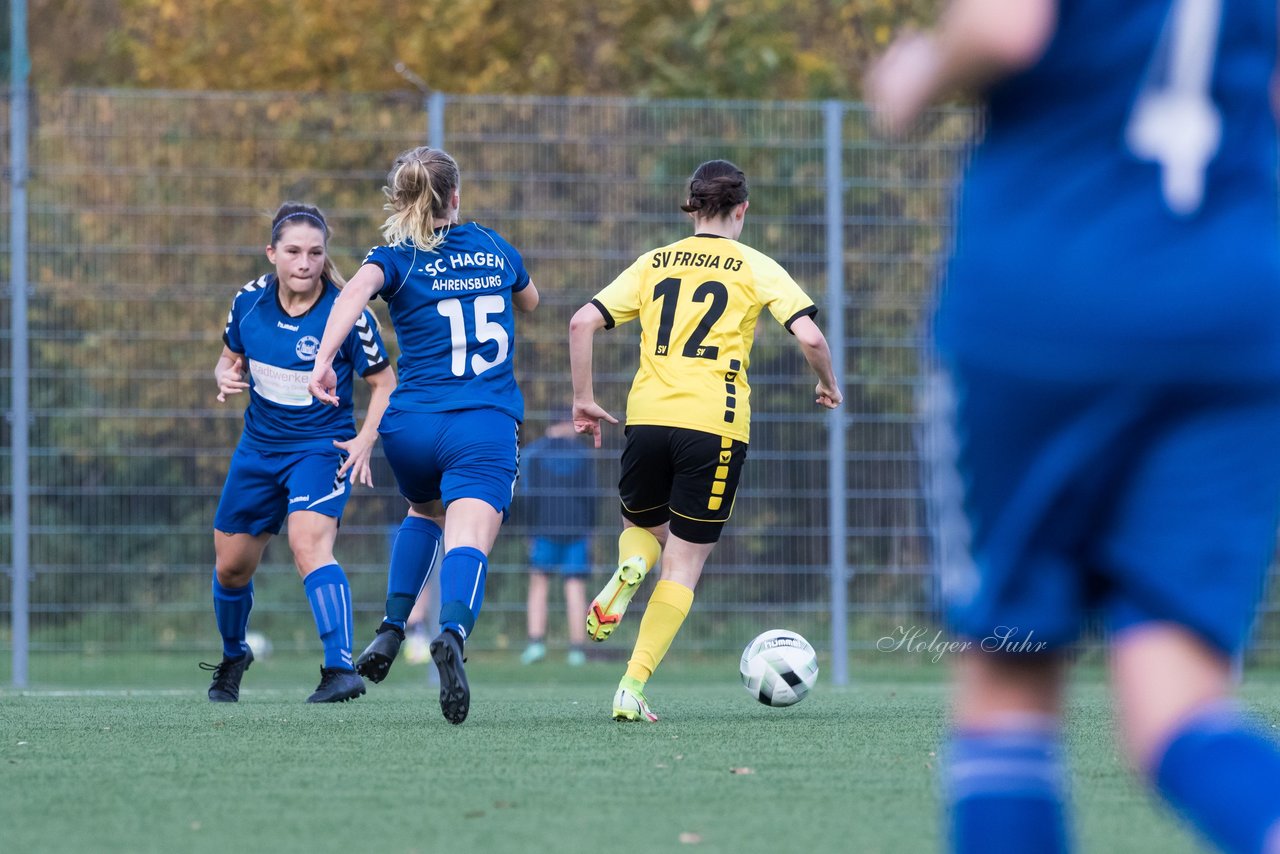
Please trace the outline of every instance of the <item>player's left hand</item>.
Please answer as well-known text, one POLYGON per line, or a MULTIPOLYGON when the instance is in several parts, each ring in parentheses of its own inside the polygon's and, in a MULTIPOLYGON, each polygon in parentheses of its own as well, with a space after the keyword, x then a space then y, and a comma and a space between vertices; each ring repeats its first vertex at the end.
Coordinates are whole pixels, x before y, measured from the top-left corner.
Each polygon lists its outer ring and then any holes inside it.
POLYGON ((360 434, 348 441, 333 441, 334 446, 347 454, 347 458, 338 471, 339 477, 351 471, 352 482, 363 484, 369 487, 374 487, 371 472, 371 457, 375 439, 371 438, 366 439, 360 434))
POLYGON ((573 405, 572 416, 575 432, 579 434, 592 434, 595 448, 600 448, 602 438, 600 422, 603 420, 615 425, 619 422, 593 400, 580 402, 575 400, 573 405))
POLYGON ((908 130, 936 94, 941 82, 939 77, 940 67, 939 54, 934 37, 916 32, 907 32, 898 37, 882 57, 873 64, 865 79, 864 88, 866 99, 873 111, 873 121, 879 131, 890 136, 900 136, 908 130))

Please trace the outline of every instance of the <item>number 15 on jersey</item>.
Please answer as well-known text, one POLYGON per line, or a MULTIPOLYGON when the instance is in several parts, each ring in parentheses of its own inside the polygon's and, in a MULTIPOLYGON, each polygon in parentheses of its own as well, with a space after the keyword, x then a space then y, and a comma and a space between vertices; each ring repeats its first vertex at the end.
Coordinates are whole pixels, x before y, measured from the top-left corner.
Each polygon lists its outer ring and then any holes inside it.
POLYGON ((460 378, 466 374, 470 353, 470 370, 477 376, 507 360, 509 352, 509 338, 506 328, 497 320, 507 314, 506 300, 500 293, 476 296, 470 303, 475 339, 469 340, 467 325, 467 306, 458 298, 444 299, 436 305, 437 312, 449 321, 451 342, 451 373, 460 378), (484 344, 491 341, 496 342, 497 349, 493 359, 487 359, 477 350, 484 344))

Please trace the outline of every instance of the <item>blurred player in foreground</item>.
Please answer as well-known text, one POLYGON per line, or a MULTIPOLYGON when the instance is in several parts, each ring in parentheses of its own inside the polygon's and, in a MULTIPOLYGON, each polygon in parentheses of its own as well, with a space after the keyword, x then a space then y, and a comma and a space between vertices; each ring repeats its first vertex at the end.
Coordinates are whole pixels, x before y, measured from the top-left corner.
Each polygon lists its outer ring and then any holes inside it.
POLYGON ((525 405, 514 375, 515 327, 513 310, 533 311, 539 300, 519 253, 497 233, 476 223, 459 224, 460 178, 457 163, 444 151, 421 146, 398 155, 388 176, 384 245, 374 247, 335 303, 311 375, 310 390, 321 400, 338 406, 346 400, 336 392, 331 358, 374 294, 387 300, 401 353, 398 363, 400 383, 380 428, 384 451, 409 508, 391 552, 386 615, 375 639, 356 662, 359 672, 378 683, 385 678, 404 638, 404 626, 442 542, 440 632, 429 647, 439 673, 441 714, 454 725, 465 721, 471 694, 464 670, 463 648, 482 607, 490 551, 509 508, 518 470, 518 435, 525 405))
POLYGON ((868 96, 883 129, 904 131, 928 103, 959 89, 985 89, 990 120, 966 174, 953 253, 935 322, 943 372, 933 383, 936 513, 943 587, 951 626, 974 646, 957 660, 944 783, 952 850, 1061 852, 1070 848, 1061 737, 1066 649, 1088 612, 1100 612, 1108 629, 1112 688, 1121 740, 1133 765, 1189 821, 1225 851, 1280 851, 1280 752, 1231 700, 1230 660, 1245 644, 1275 545, 1280 496, 1280 261, 1275 124, 1267 103, 1277 41, 1275 0, 952 0, 935 33, 902 37, 868 75, 868 96))
POLYGON ((246 284, 235 297, 224 332, 224 347, 215 370, 220 402, 248 390, 243 433, 235 451, 214 520, 216 564, 213 591, 215 616, 223 641, 223 659, 219 665, 201 665, 214 671, 208 697, 215 702, 237 702, 242 676, 253 660, 253 651, 244 643, 253 597, 253 578, 266 546, 288 515, 288 539, 325 651, 320 684, 307 702, 341 702, 366 693, 352 663, 351 596, 347 579, 333 552, 339 521, 350 494, 352 479, 372 487, 370 457, 382 416, 396 382, 372 315, 362 312, 334 347, 335 382, 344 402, 338 409, 314 400, 306 386, 328 314, 344 282, 327 255, 328 225, 317 207, 288 202, 275 213, 267 256, 277 270, 246 284), (362 375, 373 391, 362 427, 357 434, 353 417, 352 388, 354 374, 362 375))
POLYGON ((665 655, 690 610, 701 571, 731 513, 749 439, 750 397, 747 370, 758 317, 765 308, 792 334, 818 379, 814 403, 833 410, 842 400, 826 340, 813 319, 818 309, 785 270, 768 256, 738 242, 749 203, 746 175, 732 163, 715 159, 699 166, 690 180, 683 210, 691 216, 694 236, 645 253, 573 316, 570 326, 570 354, 574 389, 573 418, 577 432, 592 434, 599 448, 601 421, 618 422, 594 401, 592 369, 594 333, 638 318, 641 326, 640 364, 629 395, 619 488, 624 528, 619 540, 619 568, 590 605, 586 626, 592 640, 605 641, 618 624, 641 582, 663 556, 662 577, 651 594, 627 670, 614 695, 613 719, 657 721, 644 695, 644 686, 665 655))

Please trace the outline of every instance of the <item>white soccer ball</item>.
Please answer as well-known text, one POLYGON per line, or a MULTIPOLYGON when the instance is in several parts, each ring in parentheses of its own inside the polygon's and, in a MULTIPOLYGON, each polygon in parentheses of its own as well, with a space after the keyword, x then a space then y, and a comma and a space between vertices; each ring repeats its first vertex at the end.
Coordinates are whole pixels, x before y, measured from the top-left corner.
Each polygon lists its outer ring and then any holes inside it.
POLYGON ((781 707, 793 705, 808 695, 816 682, 818 671, 816 652, 806 639, 796 632, 782 629, 772 629, 759 635, 746 646, 740 661, 740 674, 745 688, 760 702, 768 706, 781 707))
POLYGON ((270 656, 273 648, 270 639, 260 632, 251 631, 246 633, 245 641, 252 650, 256 659, 264 659, 270 656))

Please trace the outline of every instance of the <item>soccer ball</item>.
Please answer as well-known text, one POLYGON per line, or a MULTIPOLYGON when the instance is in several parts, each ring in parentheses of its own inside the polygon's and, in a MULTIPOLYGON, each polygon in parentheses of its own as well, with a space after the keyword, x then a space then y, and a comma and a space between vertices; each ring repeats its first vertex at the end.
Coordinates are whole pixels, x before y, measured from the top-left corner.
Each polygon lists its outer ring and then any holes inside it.
POLYGON ((264 659, 270 656, 273 648, 270 640, 263 633, 250 631, 246 633, 245 641, 252 650, 256 659, 264 659))
POLYGON ((815 650, 802 636, 795 632, 781 629, 772 629, 759 635, 746 646, 740 661, 740 674, 745 688, 760 702, 768 706, 783 707, 799 703, 812 689, 819 673, 815 650))

